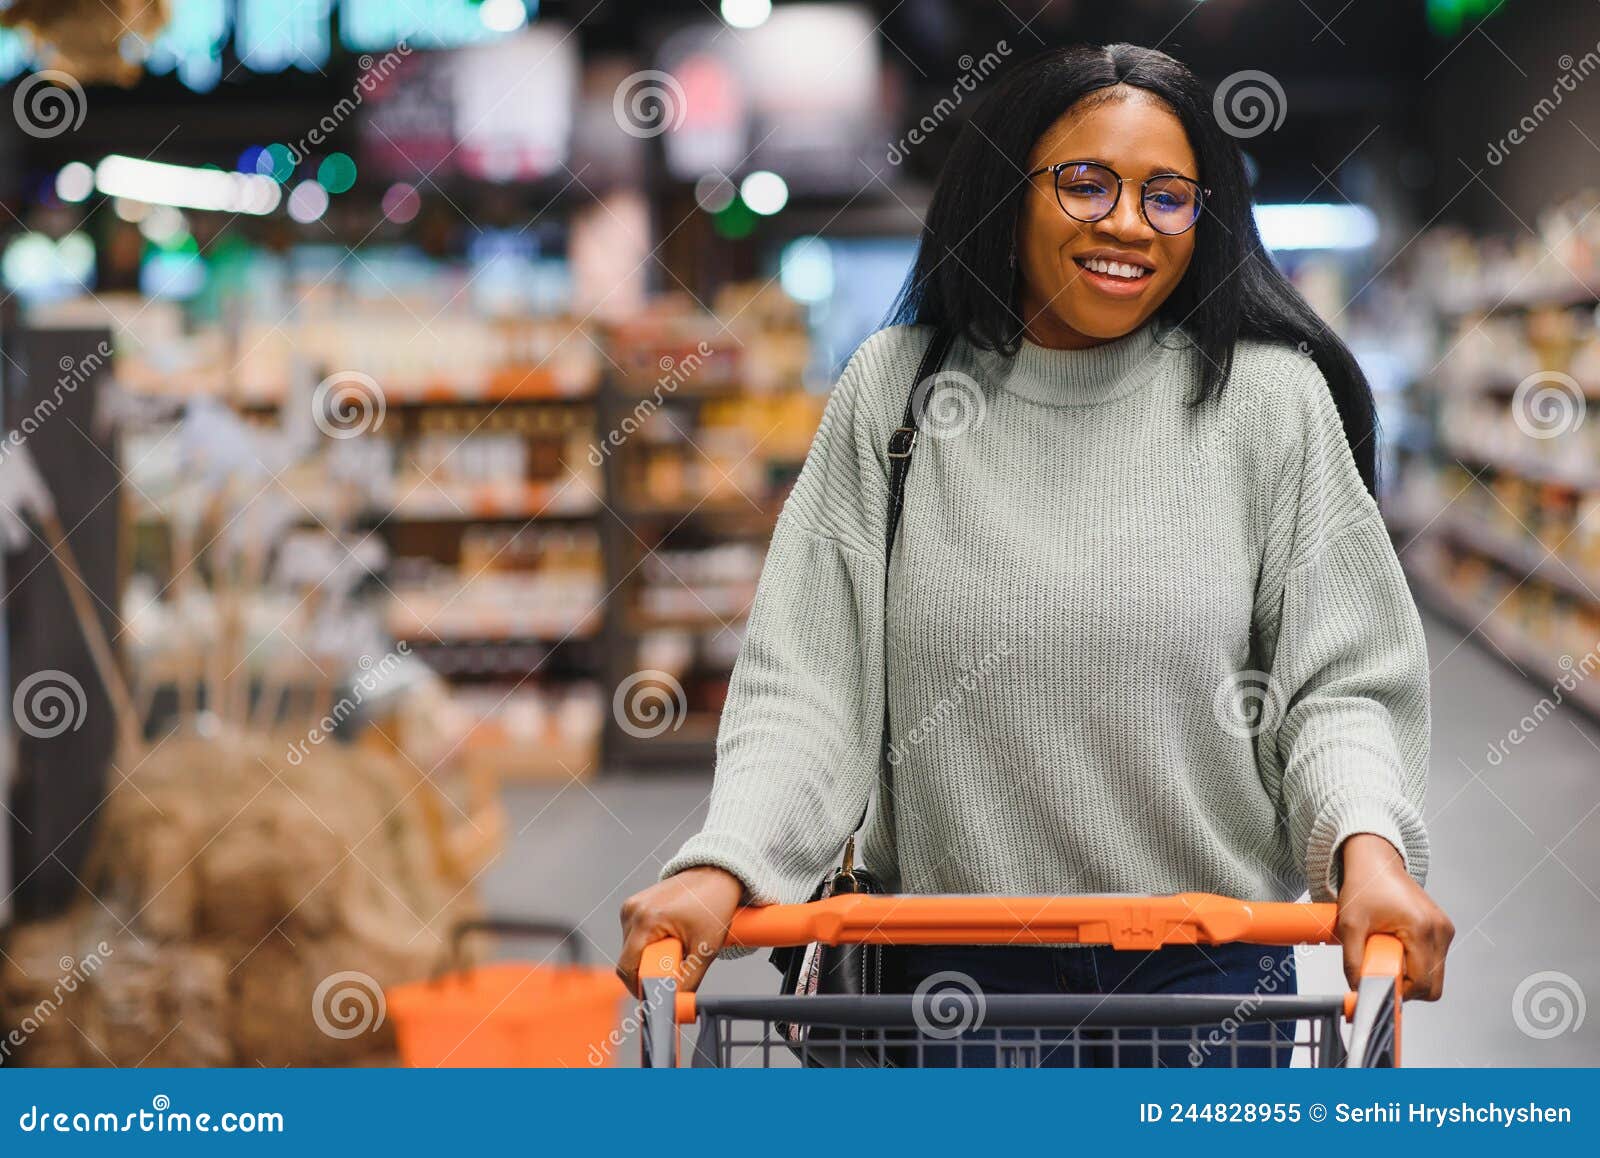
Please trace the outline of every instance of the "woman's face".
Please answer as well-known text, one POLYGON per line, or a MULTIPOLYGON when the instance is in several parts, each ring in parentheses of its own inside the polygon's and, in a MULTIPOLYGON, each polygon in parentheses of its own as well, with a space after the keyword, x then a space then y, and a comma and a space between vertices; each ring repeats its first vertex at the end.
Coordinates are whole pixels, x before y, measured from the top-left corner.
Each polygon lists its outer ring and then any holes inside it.
POLYGON ((1067 215, 1058 203, 1053 176, 1046 172, 1030 179, 1020 219, 1017 243, 1021 309, 1028 337, 1039 344, 1059 348, 1079 348, 1128 334, 1150 318, 1182 279, 1192 258, 1196 232, 1204 222, 1174 237, 1154 230, 1140 210, 1140 183, 1156 174, 1173 173, 1199 181, 1195 156, 1179 119, 1164 103, 1141 89, 1118 85, 1077 104, 1044 131, 1030 157, 1029 172, 1065 161, 1097 161, 1127 180, 1111 214, 1095 222, 1083 222, 1067 215), (1145 271, 1129 279, 1127 265, 1145 271), (1117 263, 1109 272, 1104 262, 1117 263))

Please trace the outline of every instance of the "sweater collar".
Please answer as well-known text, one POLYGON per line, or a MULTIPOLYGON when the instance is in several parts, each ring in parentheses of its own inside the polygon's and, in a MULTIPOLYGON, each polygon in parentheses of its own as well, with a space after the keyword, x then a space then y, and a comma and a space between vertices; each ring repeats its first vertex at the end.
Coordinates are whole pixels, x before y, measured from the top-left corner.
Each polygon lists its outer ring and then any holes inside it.
POLYGON ((1059 406, 1091 406, 1113 401, 1137 390, 1152 377, 1160 359, 1157 322, 1152 319, 1127 335, 1084 349, 1053 349, 1037 345, 1024 338, 1003 377, 1003 385, 1011 392, 1038 403, 1059 406))

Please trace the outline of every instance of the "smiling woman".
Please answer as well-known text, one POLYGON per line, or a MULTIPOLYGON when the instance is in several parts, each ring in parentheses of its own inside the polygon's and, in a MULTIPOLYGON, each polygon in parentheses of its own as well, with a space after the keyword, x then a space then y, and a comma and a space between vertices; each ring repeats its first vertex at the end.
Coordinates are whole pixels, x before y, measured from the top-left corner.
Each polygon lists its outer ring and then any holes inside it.
MULTIPOLYGON (((1428 663, 1419 619, 1373 499, 1373 397, 1349 352, 1270 263, 1254 227, 1239 149, 1212 118, 1210 95, 1180 63, 1156 51, 1122 45, 1048 52, 1007 74, 961 134, 939 183, 895 322, 862 345, 842 376, 774 537, 723 714, 708 823, 625 908, 621 973, 632 984, 644 944, 669 935, 693 946, 722 946, 735 905, 804 901, 865 809, 863 861, 893 891, 927 894, 1220 893, 1249 900, 1334 899, 1352 983, 1368 933, 1393 932, 1403 941, 1409 994, 1438 997, 1451 924, 1423 890, 1430 850, 1420 811, 1428 758, 1428 663)), ((881 985, 907 992, 954 970, 988 993, 1248 993, 1295 970, 1292 950, 1239 944, 1139 952, 1102 947, 906 947, 886 959, 881 985)))
POLYGON ((1042 135, 1029 160, 1034 163, 1019 225, 1022 290, 1019 309, 1034 340, 1062 348, 1076 348, 1129 332, 1149 318, 1186 274, 1194 251, 1194 233, 1205 193, 1195 174, 1197 163, 1180 120, 1155 96, 1132 86, 1112 86, 1081 101, 1042 135), (1131 176, 1123 176, 1104 161, 1059 158, 1098 158, 1118 155, 1131 176))

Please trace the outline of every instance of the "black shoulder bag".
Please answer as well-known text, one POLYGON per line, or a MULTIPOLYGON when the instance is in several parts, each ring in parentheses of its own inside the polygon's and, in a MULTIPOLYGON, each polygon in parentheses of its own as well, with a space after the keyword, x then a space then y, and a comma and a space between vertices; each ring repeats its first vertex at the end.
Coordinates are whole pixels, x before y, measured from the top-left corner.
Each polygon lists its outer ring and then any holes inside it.
MULTIPOLYGON (((773 949, 770 960, 785 974, 780 992, 785 995, 861 995, 881 993, 885 945, 827 945, 815 941, 807 946, 773 949)), ((953 333, 937 328, 926 350, 911 385, 900 425, 888 438, 888 500, 886 525, 884 596, 887 611, 888 574, 903 508, 905 484, 929 392, 921 386, 940 369, 953 341, 953 333)), ((845 844, 840 867, 824 877, 811 896, 812 901, 843 894, 884 894, 883 886, 869 870, 855 865, 855 834, 850 835, 845 844)), ((793 1046, 807 1041, 838 1040, 838 1030, 808 1028, 778 1021, 774 1029, 793 1046)), ((889 707, 887 626, 885 622, 884 651, 883 725, 880 747, 882 770, 886 773, 891 740, 889 707)), ((845 1056, 845 1064, 878 1064, 845 1056)), ((868 812, 865 808, 855 828, 863 825, 868 812)), ((816 1051, 806 1050, 807 1060, 816 1061, 816 1051)))

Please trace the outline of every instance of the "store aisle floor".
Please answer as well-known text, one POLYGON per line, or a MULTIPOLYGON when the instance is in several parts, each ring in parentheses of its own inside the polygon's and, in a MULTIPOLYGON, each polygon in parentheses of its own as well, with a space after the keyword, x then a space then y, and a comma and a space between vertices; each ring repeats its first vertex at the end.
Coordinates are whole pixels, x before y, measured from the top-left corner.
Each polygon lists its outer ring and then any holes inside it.
MULTIPOLYGON (((1431 890, 1459 927, 1442 1004, 1407 1006, 1404 1033, 1406 1060, 1413 1065, 1591 1065, 1600 1063, 1600 1012, 1582 1017, 1587 995, 1600 996, 1600 727, 1558 703, 1558 693, 1525 680, 1442 620, 1427 618, 1434 682, 1434 754, 1427 810, 1434 843, 1431 890), (1491 745, 1504 745, 1504 757, 1491 764, 1491 745), (1528 734, 1513 745, 1514 727, 1528 734)), ((538 916, 561 916, 581 924, 595 954, 613 957, 619 945, 617 909, 623 897, 653 880, 660 865, 701 822, 710 776, 613 776, 586 784, 508 789, 513 840, 484 883, 491 910, 526 913, 528 896, 545 897, 538 916)), ((768 993, 778 976, 760 954, 713 966, 707 991, 768 993)), ((1343 987, 1337 949, 1316 949, 1301 964, 1304 989, 1329 992, 1343 987)))

